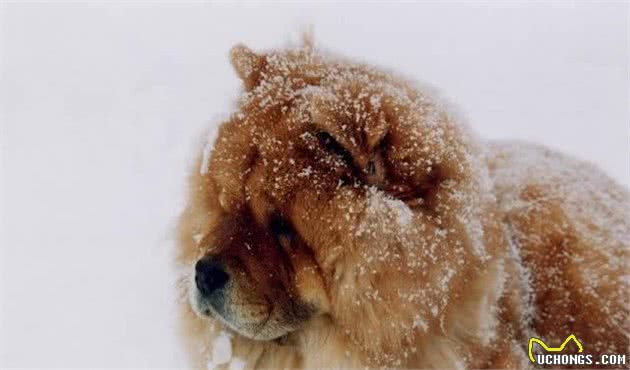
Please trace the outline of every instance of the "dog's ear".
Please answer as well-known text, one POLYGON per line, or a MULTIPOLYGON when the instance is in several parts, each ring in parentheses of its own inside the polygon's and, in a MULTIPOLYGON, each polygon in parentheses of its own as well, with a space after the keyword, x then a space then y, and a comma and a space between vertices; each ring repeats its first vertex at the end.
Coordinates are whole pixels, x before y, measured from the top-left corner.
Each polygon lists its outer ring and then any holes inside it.
POLYGON ((244 84, 247 91, 251 90, 258 84, 262 70, 266 63, 265 57, 257 54, 244 45, 240 44, 236 44, 230 51, 230 60, 237 74, 244 84))

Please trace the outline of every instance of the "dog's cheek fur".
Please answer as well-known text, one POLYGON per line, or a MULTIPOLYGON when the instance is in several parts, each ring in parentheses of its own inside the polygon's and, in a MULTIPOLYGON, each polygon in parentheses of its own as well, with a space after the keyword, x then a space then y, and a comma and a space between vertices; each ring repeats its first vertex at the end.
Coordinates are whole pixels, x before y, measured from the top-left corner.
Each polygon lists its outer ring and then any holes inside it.
POLYGON ((321 270, 310 251, 303 247, 293 247, 296 249, 290 255, 292 265, 294 272, 293 276, 295 289, 298 295, 300 300, 312 307, 316 314, 324 314, 329 312, 330 308, 330 304, 321 270))
MULTIPOLYGON (((488 345, 493 341, 498 318, 497 304, 503 293, 504 259, 509 259, 502 247, 505 243, 498 221, 493 215, 488 196, 489 189, 482 181, 483 172, 472 171, 479 163, 479 153, 468 144, 436 139, 433 146, 450 144, 449 150, 438 148, 420 153, 407 152, 406 157, 431 158, 431 153, 444 153, 439 159, 433 157, 433 164, 446 167, 450 162, 460 162, 460 167, 442 170, 442 174, 453 176, 424 188, 433 195, 434 204, 412 210, 402 202, 374 188, 342 188, 333 194, 323 195, 308 190, 298 191, 293 209, 296 226, 314 252, 324 274, 331 302, 331 312, 341 334, 360 351, 371 365, 402 366, 409 364, 444 365, 458 356, 438 351, 423 354, 398 350, 420 341, 458 341, 488 345), (356 325, 356 317, 362 317, 362 325, 356 325)), ((412 180, 423 181, 425 177, 411 173, 412 180)), ((485 356, 475 356, 475 363, 481 364, 485 356)))

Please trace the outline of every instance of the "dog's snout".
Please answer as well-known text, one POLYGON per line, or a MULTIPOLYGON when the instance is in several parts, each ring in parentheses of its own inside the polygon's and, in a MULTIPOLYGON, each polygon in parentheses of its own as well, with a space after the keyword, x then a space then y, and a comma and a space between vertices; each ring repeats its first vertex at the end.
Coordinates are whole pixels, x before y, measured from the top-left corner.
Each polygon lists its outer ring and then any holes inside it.
POLYGON ((229 279, 229 276, 224 269, 223 265, 210 257, 204 257, 197 262, 195 266, 195 282, 197 287, 201 294, 205 296, 209 295, 214 291, 223 287, 229 279))

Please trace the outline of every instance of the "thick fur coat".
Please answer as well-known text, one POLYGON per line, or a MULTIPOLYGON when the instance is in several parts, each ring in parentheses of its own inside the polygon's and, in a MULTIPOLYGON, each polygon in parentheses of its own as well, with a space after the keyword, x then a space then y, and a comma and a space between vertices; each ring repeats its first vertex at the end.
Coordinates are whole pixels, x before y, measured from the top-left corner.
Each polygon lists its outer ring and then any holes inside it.
POLYGON ((178 261, 182 268, 182 333, 195 367, 203 368, 327 368, 386 367, 413 368, 528 368, 527 341, 533 335, 557 345, 572 333, 581 340, 587 353, 626 353, 628 346, 628 281, 626 276, 630 240, 629 193, 595 167, 533 144, 483 142, 427 91, 394 74, 317 52, 308 43, 302 48, 256 53, 241 45, 231 49, 231 60, 246 89, 235 112, 221 125, 214 143, 208 143, 195 164, 190 183, 190 197, 179 226, 178 261))

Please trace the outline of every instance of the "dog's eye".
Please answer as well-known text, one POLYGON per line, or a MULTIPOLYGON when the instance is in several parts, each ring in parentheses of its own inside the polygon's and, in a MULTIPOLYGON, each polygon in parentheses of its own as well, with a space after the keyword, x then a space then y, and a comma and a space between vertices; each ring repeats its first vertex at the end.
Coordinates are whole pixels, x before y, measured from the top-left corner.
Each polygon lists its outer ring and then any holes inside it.
POLYGON ((372 160, 373 161, 369 161, 366 168, 366 171, 369 176, 373 176, 376 172, 376 165, 374 161, 372 160))
POLYGON ((291 227, 288 222, 278 215, 274 215, 271 220, 270 225, 271 230, 274 235, 281 246, 286 249, 290 248, 292 235, 293 232, 291 227))
POLYGON ((342 158, 348 165, 352 165, 353 161, 352 155, 339 143, 328 133, 323 131, 317 133, 317 137, 322 146, 329 152, 334 154, 342 158))
POLYGON ((290 225, 282 218, 278 216, 273 216, 271 220, 270 226, 273 233, 277 236, 288 234, 290 234, 291 230, 290 225))

